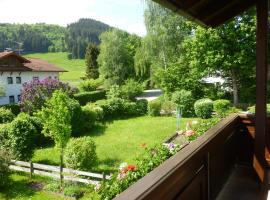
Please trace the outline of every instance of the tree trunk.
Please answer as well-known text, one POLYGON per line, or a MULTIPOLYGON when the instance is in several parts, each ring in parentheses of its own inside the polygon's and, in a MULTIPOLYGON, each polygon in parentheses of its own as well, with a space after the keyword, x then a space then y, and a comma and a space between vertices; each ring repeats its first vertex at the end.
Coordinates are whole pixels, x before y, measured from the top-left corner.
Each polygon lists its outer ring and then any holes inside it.
POLYGON ((235 107, 238 106, 239 101, 238 94, 238 88, 236 74, 234 69, 231 69, 232 86, 233 92, 233 103, 235 107))
POLYGON ((62 190, 63 188, 63 149, 61 149, 60 158, 60 186, 62 190))

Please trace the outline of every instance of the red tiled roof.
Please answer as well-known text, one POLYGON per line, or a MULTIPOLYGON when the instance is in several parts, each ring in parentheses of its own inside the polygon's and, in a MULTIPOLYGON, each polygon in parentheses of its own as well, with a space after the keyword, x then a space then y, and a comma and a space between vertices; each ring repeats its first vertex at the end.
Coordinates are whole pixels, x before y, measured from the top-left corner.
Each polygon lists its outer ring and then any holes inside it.
POLYGON ((40 59, 34 58, 29 58, 30 63, 24 63, 24 66, 30 69, 32 70, 30 71, 34 71, 49 72, 67 72, 67 71, 52 64, 40 59))
POLYGON ((15 56, 16 57, 24 63, 31 62, 29 60, 19 55, 14 52, 10 51, 6 51, 8 52, 0 52, 0 59, 1 59, 11 56, 15 56))
POLYGON ((8 66, 0 67, 0 71, 27 71, 46 72, 67 72, 67 71, 48 62, 37 58, 31 58, 27 59, 19 55, 14 52, 0 52, 0 60, 7 57, 11 56, 15 56, 21 62, 23 66, 19 67, 10 67, 8 66))

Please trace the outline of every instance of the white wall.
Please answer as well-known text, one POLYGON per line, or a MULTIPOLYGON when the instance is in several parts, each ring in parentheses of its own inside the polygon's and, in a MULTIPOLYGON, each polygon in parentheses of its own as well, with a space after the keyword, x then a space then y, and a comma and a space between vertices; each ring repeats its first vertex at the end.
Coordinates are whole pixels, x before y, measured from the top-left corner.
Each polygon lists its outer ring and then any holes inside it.
POLYGON ((19 96, 22 88, 22 84, 26 82, 29 82, 33 80, 33 77, 38 77, 40 81, 41 80, 45 78, 50 76, 53 78, 57 77, 58 79, 59 77, 59 73, 57 72, 4 72, 0 72, 0 84, 4 86, 5 90, 5 95, 4 97, 0 97, 0 105, 10 104, 9 103, 9 96, 15 95, 14 96, 16 104, 18 101, 18 94, 19 96), (13 79, 13 84, 8 84, 7 79, 7 77, 12 77, 13 79), (21 84, 17 84, 16 81, 16 77, 21 77, 21 84))

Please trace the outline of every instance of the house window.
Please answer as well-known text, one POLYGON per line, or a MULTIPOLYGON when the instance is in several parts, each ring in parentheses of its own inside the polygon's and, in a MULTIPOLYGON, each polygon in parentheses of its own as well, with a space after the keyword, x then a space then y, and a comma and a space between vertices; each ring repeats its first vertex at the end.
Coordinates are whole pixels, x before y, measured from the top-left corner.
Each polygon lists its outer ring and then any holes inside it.
POLYGON ((11 77, 7 77, 7 80, 8 84, 13 84, 13 78, 11 77))
POLYGON ((16 82, 17 84, 21 84, 21 77, 16 77, 16 82))
POLYGON ((33 77, 33 81, 39 81, 39 77, 33 77))
POLYGON ((15 103, 15 99, 13 94, 12 96, 9 96, 9 102, 10 104, 14 104, 15 103))
POLYGON ((22 101, 21 100, 21 95, 17 95, 18 102, 22 101))

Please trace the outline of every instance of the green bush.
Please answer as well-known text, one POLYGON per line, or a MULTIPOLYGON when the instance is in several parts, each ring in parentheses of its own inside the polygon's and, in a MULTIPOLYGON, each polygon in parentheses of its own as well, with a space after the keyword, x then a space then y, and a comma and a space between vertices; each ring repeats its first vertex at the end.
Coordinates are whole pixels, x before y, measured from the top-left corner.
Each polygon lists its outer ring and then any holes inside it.
POLYGON ((91 170, 97 163, 96 145, 95 144, 90 137, 82 137, 80 138, 71 139, 68 143, 66 148, 65 149, 64 159, 65 163, 68 168, 83 170, 91 170))
POLYGON ((143 88, 142 84, 139 83, 132 79, 127 79, 129 80, 126 80, 125 84, 121 87, 122 95, 123 98, 129 100, 134 101, 136 97, 143 93, 144 88, 143 88))
POLYGON ((8 147, 8 130, 9 124, 0 124, 0 148, 3 147, 8 147))
POLYGON ((193 106, 195 101, 191 92, 189 91, 183 90, 179 90, 181 91, 177 91, 172 94, 172 100, 177 106, 182 108, 182 115, 185 117, 189 117, 194 116, 194 108, 193 106))
POLYGON ((122 93, 121 87, 118 85, 113 85, 111 86, 110 86, 106 95, 107 99, 122 98, 123 94, 122 93))
POLYGON ((106 95, 106 92, 102 90, 98 91, 88 92, 84 92, 80 93, 74 95, 74 99, 78 100, 80 104, 81 105, 83 106, 90 102, 94 102, 98 100, 105 99, 106 95))
POLYGON ((10 109, 6 109, 2 107, 0 107, 0 123, 8 123, 12 121, 15 117, 15 116, 10 109))
POLYGON ((176 110, 176 106, 174 102, 165 100, 166 101, 163 101, 161 106, 162 114, 165 115, 170 115, 176 110))
POLYGON ((21 111, 21 109, 19 105, 17 104, 8 104, 10 105, 6 105, 0 106, 1 107, 6 109, 10 109, 14 115, 18 115, 21 111))
POLYGON ((229 111, 230 109, 230 105, 231 105, 229 100, 223 99, 218 99, 220 100, 215 100, 213 103, 214 110, 218 115, 222 117, 226 115, 229 111))
POLYGON ((12 121, 8 127, 8 145, 11 151, 12 157, 13 155, 15 159, 21 160, 28 161, 32 158, 34 152, 35 146, 35 140, 37 135, 37 131, 35 127, 32 123, 31 121, 31 117, 27 114, 21 113, 12 121))
POLYGON ((88 104, 88 105, 82 107, 82 112, 83 118, 81 120, 83 121, 83 125, 85 130, 90 130, 95 123, 97 119, 97 114, 95 110, 88 104))
POLYGON ((78 101, 74 99, 70 99, 68 102, 68 108, 71 114, 71 122, 72 134, 73 136, 80 135, 83 131, 83 122, 82 118, 83 116, 82 109, 78 101))
POLYGON ((151 116, 160 116, 161 108, 161 104, 160 100, 157 99, 157 100, 152 101, 148 102, 148 114, 151 116))
POLYGON ((82 91, 87 92, 96 91, 99 86, 101 86, 102 83, 100 79, 86 79, 88 80, 81 81, 79 86, 82 91))
POLYGON ((206 119, 211 117, 213 110, 213 101, 210 99, 199 99, 201 100, 197 100, 194 105, 195 112, 197 116, 203 119, 206 119))
POLYGON ((10 174, 9 166, 10 158, 9 153, 6 149, 2 148, 0 148, 0 191, 2 187, 3 188, 4 188, 8 186, 10 182, 9 176, 10 174))
POLYGON ((140 99, 142 100, 138 100, 136 101, 137 109, 137 114, 139 115, 143 115, 147 114, 148 106, 148 101, 144 99, 140 99))
POLYGON ((70 184, 64 187, 64 191, 63 191, 65 196, 74 197, 72 198, 78 199, 83 196, 83 195, 85 191, 83 191, 81 187, 77 184, 70 184))

